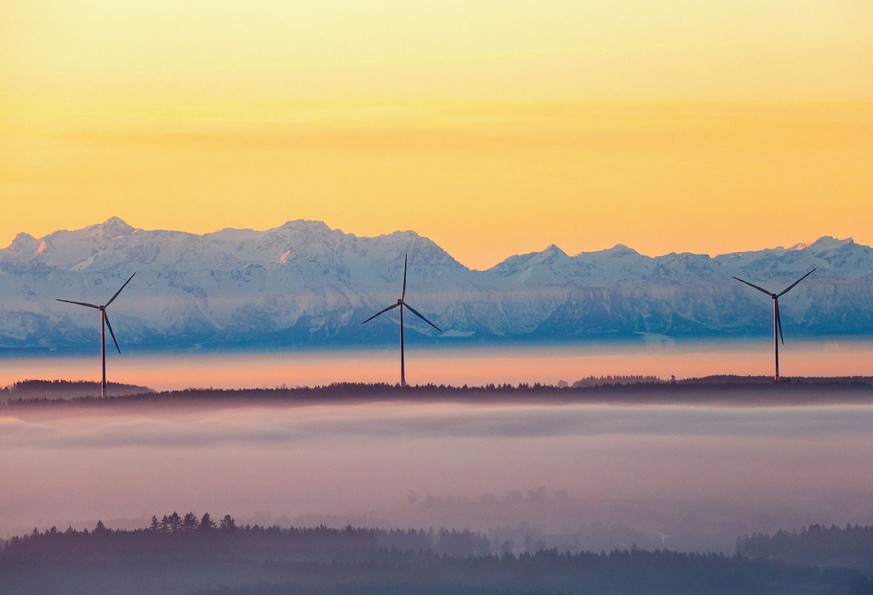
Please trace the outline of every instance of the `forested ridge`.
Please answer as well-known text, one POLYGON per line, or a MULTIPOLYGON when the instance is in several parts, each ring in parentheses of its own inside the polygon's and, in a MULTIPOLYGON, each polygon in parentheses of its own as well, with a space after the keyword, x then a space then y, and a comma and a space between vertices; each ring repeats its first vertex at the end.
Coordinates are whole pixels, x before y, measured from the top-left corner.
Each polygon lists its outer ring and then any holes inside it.
POLYGON ((266 593, 633 593, 645 594, 722 593, 828 593, 854 595, 873 593, 873 580, 869 573, 870 549, 865 541, 873 531, 871 527, 822 528, 815 526, 792 533, 780 532, 772 536, 756 535, 740 538, 736 555, 629 549, 606 552, 560 552, 556 548, 515 554, 504 544, 493 544, 483 535, 471 531, 311 527, 239 526, 229 514, 219 518, 174 513, 153 518, 148 527, 134 530, 112 530, 99 521, 92 531, 54 528, 8 539, 0 551, 0 591, 14 593, 197 593, 219 595, 266 593), (841 536, 848 538, 842 549, 867 548, 855 554, 861 565, 833 567, 828 560, 806 563, 777 555, 778 548, 790 542, 795 555, 807 546, 813 559, 823 546, 814 544, 838 542, 841 536))
POLYGON ((746 557, 779 560, 802 565, 856 568, 873 574, 873 526, 848 525, 841 527, 834 525, 827 527, 817 523, 801 529, 789 531, 781 530, 771 535, 758 533, 740 538, 737 543, 737 553, 746 557))
POLYGON ((776 405, 866 403, 873 402, 873 377, 805 377, 787 378, 775 384, 770 376, 729 376, 722 375, 698 378, 662 380, 652 376, 614 376, 588 377, 569 383, 545 384, 537 383, 466 385, 427 384, 402 386, 398 384, 341 382, 315 386, 227 389, 209 387, 162 391, 152 391, 144 387, 125 387, 135 394, 112 394, 106 398, 81 396, 84 382, 24 381, 9 389, 0 389, 0 405, 8 410, 24 411, 39 408, 101 407, 192 405, 200 406, 256 402, 280 404, 349 403, 376 401, 431 401, 492 403, 497 402, 580 403, 724 403, 748 405, 776 405), (15 389, 20 384, 28 388, 26 394, 15 389))

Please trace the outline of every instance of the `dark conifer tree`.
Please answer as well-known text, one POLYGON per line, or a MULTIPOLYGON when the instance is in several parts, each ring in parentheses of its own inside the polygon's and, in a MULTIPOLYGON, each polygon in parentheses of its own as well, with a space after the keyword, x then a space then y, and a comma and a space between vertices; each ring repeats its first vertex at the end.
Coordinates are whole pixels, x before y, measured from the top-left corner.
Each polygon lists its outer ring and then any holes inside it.
POLYGON ((180 532, 182 524, 182 520, 178 513, 174 511, 170 516, 168 520, 171 533, 176 533, 180 532))
POLYGON ((191 532, 197 528, 199 524, 196 515, 192 512, 188 512, 190 513, 186 513, 182 521, 182 527, 183 531, 187 533, 191 532))
POLYGON ((202 517, 199 525, 199 529, 207 531, 211 530, 216 528, 216 524, 211 518, 211 517, 207 511, 202 517))
POLYGON ((225 515, 220 522, 220 529, 227 531, 232 531, 236 529, 235 520, 229 515, 225 515))

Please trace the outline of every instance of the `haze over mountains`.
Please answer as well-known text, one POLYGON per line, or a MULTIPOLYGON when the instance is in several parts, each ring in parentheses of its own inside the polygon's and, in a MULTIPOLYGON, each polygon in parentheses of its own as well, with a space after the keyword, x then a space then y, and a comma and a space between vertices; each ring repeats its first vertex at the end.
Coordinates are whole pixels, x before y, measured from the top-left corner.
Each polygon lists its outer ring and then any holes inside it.
POLYGON ((203 235, 172 231, 145 231, 116 218, 77 231, 59 231, 38 239, 22 232, 0 254, 0 348, 7 350, 93 350, 99 326, 95 313, 56 302, 55 298, 100 302, 109 298, 134 270, 138 275, 113 306, 112 321, 122 349, 320 347, 397 341, 397 321, 386 315, 363 327, 360 322, 398 298, 405 252, 409 254, 408 302, 447 332, 439 335, 418 319, 407 322, 407 338, 419 343, 448 344, 475 342, 631 338, 650 333, 672 337, 727 337, 768 335, 772 330, 772 303, 765 296, 731 279, 733 274, 778 292, 814 267, 818 271, 779 301, 786 335, 873 335, 873 248, 824 236, 812 244, 714 256, 681 253, 648 258, 625 246, 570 256, 553 245, 540 252, 514 256, 485 271, 468 270, 433 242, 410 231, 370 238, 347 234, 315 221, 294 221, 264 232, 230 229, 203 235))

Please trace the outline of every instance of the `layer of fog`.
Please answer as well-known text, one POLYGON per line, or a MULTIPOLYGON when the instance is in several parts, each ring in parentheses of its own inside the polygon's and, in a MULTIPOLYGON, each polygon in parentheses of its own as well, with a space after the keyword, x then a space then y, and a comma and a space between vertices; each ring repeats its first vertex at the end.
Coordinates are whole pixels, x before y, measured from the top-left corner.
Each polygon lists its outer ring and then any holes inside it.
POLYGON ((810 523, 873 523, 873 472, 868 465, 873 451, 873 406, 743 408, 721 407, 570 405, 369 404, 296 407, 253 406, 195 411, 61 408, 0 416, 0 536, 26 532, 34 528, 84 526, 100 518, 116 526, 144 526, 152 514, 193 511, 235 515, 242 522, 420 527, 454 527, 489 531, 496 540, 512 539, 519 548, 526 538, 544 544, 598 549, 633 545, 730 551, 737 536, 744 533, 798 527, 810 523))

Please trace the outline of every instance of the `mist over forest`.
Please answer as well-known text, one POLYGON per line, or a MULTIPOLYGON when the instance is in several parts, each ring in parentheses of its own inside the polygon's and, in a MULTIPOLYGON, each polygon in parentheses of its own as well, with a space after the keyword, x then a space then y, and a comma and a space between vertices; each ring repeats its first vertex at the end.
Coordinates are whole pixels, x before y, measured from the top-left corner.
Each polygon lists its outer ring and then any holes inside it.
POLYGON ((843 388, 798 384, 794 402, 791 386, 753 385, 732 389, 742 398, 730 405, 723 384, 710 387, 717 400, 707 401, 705 389, 666 382, 657 386, 679 391, 682 399, 663 402, 641 385, 578 389, 582 400, 560 400, 575 389, 553 387, 538 395, 533 387, 516 387, 495 399, 471 389, 448 389, 450 396, 427 396, 427 388, 413 389, 401 399, 397 387, 383 386, 384 394, 360 398, 345 393, 352 387, 336 387, 339 398, 319 401, 313 388, 286 402, 291 390, 260 400, 247 391, 172 393, 75 402, 10 403, 0 410, 0 446, 6 475, 17 479, 4 485, 7 505, 0 519, 0 536, 21 535, 36 526, 85 528, 101 518, 114 527, 134 528, 147 522, 146 511, 171 507, 192 510, 234 510, 237 517, 253 524, 395 527, 429 527, 482 532, 494 541, 537 541, 548 547, 592 550, 637 547, 729 553, 738 535, 814 524, 873 524, 868 466, 873 409, 869 404, 869 388, 849 383, 843 388))

